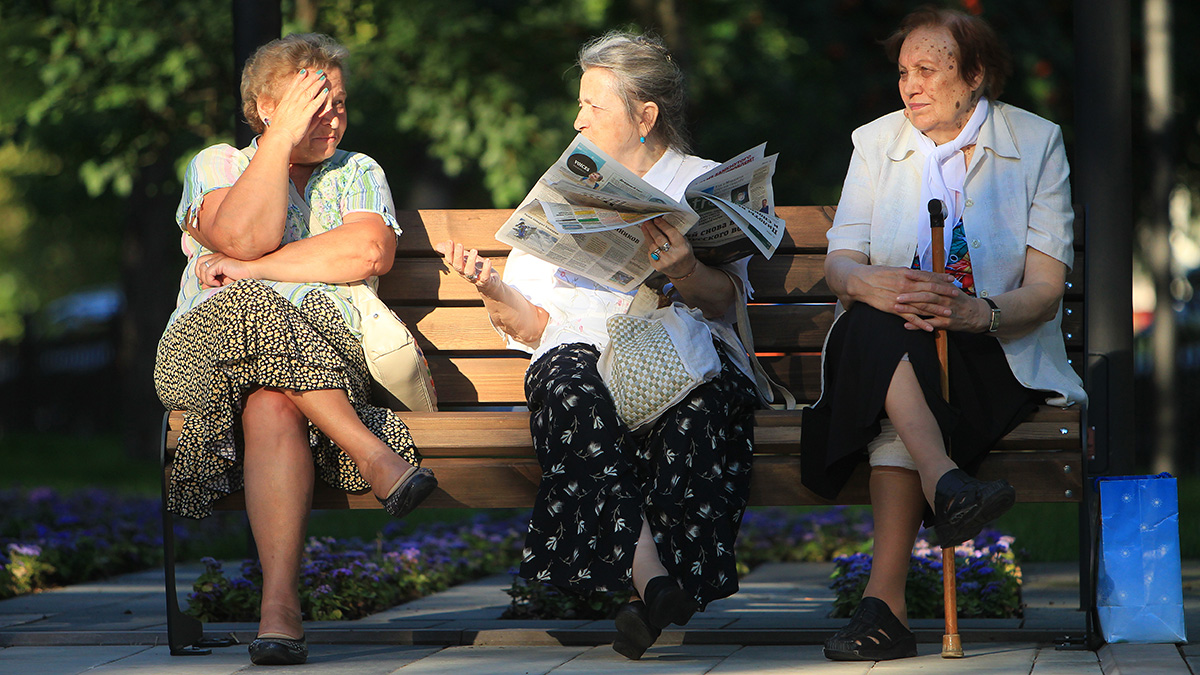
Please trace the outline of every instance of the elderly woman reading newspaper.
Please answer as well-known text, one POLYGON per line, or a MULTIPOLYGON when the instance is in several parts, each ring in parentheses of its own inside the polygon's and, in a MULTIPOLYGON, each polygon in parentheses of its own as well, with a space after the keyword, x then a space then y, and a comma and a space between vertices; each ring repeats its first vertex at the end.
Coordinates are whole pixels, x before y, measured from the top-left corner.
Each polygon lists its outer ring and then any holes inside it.
MULTIPOLYGON (((519 572, 525 578, 583 592, 632 589, 637 596, 617 613, 615 650, 631 659, 638 659, 670 623, 686 624, 695 611, 738 590, 733 547, 747 501, 752 454, 753 412, 759 402, 754 383, 732 355, 742 346, 719 343, 720 372, 666 411, 644 434, 634 435, 619 419, 596 364, 609 338, 605 319, 628 311, 633 296, 593 282, 517 250, 508 258, 503 278, 475 251, 451 240, 437 245, 447 264, 479 289, 494 326, 508 336, 510 347, 533 353, 526 380, 532 435, 543 473, 519 572)), ((717 164, 688 154, 683 128, 684 92, 682 73, 658 39, 612 32, 585 45, 578 56, 582 72, 576 130, 629 170, 677 200, 689 182, 717 164)), ((664 289, 671 299, 701 310, 708 321, 728 328, 737 303, 745 303, 747 258, 716 268, 700 263, 680 231, 655 219, 640 226, 652 244, 647 260, 670 281, 664 289)))

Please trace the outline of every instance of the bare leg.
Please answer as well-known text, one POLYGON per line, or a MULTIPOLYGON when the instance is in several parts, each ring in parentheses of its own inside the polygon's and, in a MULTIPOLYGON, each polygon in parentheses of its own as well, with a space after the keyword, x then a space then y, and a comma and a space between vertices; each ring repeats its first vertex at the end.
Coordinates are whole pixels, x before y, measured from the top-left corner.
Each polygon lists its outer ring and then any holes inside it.
POLYGON ((299 572, 308 516, 311 506, 314 466, 308 438, 308 422, 302 413, 281 392, 259 388, 249 395, 242 415, 245 443, 244 469, 246 509, 263 569, 263 588, 259 634, 274 633, 296 638, 303 636, 299 592, 299 572))
POLYGON ((870 490, 875 533, 872 568, 863 596, 875 597, 886 602, 892 612, 904 625, 908 626, 905 596, 906 583, 912 549, 922 518, 924 503, 920 479, 917 473, 902 467, 873 467, 870 478, 870 490))
POLYGON ((934 494, 938 480, 943 474, 958 467, 947 455, 942 433, 933 414, 927 404, 911 364, 907 361, 901 361, 896 368, 885 399, 885 409, 887 414, 917 467, 924 498, 930 505, 934 505, 934 494))
POLYGON ((641 530, 633 558, 632 571, 633 582, 636 594, 643 599, 647 583, 654 578, 668 575, 668 571, 662 564, 652 533, 647 521, 643 517, 641 530))
POLYGON ((302 414, 324 433, 354 461, 363 477, 371 486, 376 497, 385 498, 394 484, 412 465, 399 456, 361 422, 344 391, 339 389, 326 389, 303 392, 279 390, 302 414))

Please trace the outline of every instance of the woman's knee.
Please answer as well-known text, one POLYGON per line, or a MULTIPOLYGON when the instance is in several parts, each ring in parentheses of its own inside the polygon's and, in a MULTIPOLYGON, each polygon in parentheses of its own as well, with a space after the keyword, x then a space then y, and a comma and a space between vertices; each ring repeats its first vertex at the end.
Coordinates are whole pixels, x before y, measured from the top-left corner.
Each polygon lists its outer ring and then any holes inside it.
POLYGON ((260 387, 249 394, 246 399, 242 414, 243 426, 259 428, 293 428, 307 425, 307 419, 285 393, 277 389, 266 387, 260 387))

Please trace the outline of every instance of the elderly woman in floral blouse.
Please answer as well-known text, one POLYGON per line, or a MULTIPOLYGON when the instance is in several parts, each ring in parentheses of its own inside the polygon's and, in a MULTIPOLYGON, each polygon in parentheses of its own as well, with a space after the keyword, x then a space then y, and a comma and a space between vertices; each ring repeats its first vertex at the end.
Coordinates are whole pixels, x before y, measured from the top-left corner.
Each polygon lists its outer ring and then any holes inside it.
POLYGON ((359 317, 343 284, 385 273, 392 264, 398 228, 386 179, 378 164, 365 155, 337 149, 348 123, 343 68, 347 50, 325 35, 291 35, 261 47, 246 63, 241 84, 245 118, 259 135, 246 149, 217 145, 201 151, 189 164, 177 219, 187 260, 177 305, 159 345, 154 381, 164 405, 185 411, 167 504, 174 513, 195 518, 210 514, 212 501, 244 487, 248 515, 263 567, 263 590, 258 638, 248 648, 255 664, 301 664, 307 659, 297 579, 315 475, 339 490, 371 490, 392 516, 403 517, 437 486, 431 471, 418 468, 419 459, 407 428, 390 411, 369 405, 369 379, 358 335, 359 317))

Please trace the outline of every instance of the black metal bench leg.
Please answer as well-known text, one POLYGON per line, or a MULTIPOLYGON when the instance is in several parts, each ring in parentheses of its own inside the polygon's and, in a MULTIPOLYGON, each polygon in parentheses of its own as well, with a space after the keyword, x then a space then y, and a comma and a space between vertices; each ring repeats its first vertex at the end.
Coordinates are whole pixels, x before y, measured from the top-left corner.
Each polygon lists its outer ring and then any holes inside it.
POLYGON ((164 417, 162 437, 163 441, 161 459, 161 507, 163 530, 164 568, 168 642, 171 655, 208 655, 212 650, 205 647, 232 645, 234 641, 226 639, 203 639, 203 625, 201 621, 183 613, 179 606, 176 588, 175 561, 176 563, 173 517, 167 508, 166 449, 166 441, 169 424, 169 411, 164 417))

